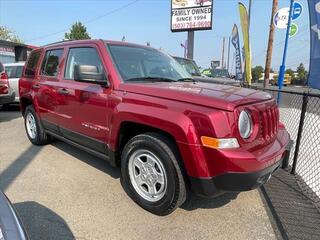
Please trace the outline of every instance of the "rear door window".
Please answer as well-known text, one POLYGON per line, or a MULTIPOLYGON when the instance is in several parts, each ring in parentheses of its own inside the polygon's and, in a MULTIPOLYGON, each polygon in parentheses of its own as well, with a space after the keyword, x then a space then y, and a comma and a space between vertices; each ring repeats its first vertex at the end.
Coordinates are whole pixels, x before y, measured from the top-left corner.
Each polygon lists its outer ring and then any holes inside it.
POLYGON ((36 68, 41 54, 41 51, 34 51, 36 52, 32 52, 26 65, 25 75, 28 77, 34 77, 35 75, 36 68))
POLYGON ((48 50, 46 53, 42 63, 41 71, 41 75, 52 77, 56 77, 58 74, 59 65, 63 54, 63 49, 58 49, 54 50, 48 50))

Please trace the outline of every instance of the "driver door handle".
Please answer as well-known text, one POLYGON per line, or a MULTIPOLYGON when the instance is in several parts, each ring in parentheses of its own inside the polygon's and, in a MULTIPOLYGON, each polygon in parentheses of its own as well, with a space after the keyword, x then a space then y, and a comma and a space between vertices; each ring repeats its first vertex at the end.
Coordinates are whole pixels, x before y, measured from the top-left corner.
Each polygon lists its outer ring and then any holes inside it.
POLYGON ((69 91, 68 90, 64 88, 60 88, 59 90, 58 88, 58 93, 62 94, 63 95, 68 95, 69 93, 69 91))

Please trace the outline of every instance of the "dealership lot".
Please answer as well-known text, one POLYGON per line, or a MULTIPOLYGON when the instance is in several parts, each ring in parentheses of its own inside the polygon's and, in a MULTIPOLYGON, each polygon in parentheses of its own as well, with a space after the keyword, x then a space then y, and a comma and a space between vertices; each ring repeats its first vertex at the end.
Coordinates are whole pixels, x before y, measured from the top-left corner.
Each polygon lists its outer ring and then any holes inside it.
POLYGON ((203 199, 194 197, 174 213, 166 217, 157 217, 143 210, 127 197, 121 186, 119 170, 111 167, 105 162, 62 142, 56 141, 44 147, 32 146, 25 135, 22 118, 16 107, 8 111, 0 111, 0 160, 0 186, 12 201, 24 223, 31 239, 143 239, 147 238, 164 239, 211 239, 215 237, 219 239, 275 239, 276 237, 258 190, 237 194, 228 194, 215 199, 203 199))

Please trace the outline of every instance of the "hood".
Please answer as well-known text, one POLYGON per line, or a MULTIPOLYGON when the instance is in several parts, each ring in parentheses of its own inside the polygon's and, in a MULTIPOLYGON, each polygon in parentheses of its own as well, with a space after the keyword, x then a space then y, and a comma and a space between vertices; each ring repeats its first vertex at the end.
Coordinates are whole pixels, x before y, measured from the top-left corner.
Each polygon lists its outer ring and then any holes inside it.
POLYGON ((204 83, 200 82, 196 83, 188 82, 159 82, 157 83, 123 83, 119 85, 119 90, 129 92, 168 99, 178 101, 220 109, 231 111, 233 111, 237 106, 255 103, 272 99, 271 95, 267 93, 250 89, 211 83, 204 83))
POLYGON ((202 76, 193 76, 193 79, 200 82, 212 83, 228 85, 236 86, 240 86, 240 81, 236 81, 236 80, 225 77, 214 78, 210 77, 202 76))

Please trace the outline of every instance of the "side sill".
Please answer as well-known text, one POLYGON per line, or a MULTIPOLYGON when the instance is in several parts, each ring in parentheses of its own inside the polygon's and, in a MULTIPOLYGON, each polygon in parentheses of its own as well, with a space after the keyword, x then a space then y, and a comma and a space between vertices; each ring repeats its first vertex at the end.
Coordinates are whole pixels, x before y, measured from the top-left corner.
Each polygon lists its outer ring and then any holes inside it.
POLYGON ((51 131, 46 129, 45 132, 50 135, 51 135, 56 138, 71 145, 80 149, 106 161, 110 164, 115 167, 116 165, 116 161, 115 154, 113 151, 109 150, 108 151, 109 154, 107 155, 96 151, 82 145, 65 138, 65 137, 62 136, 51 131))

